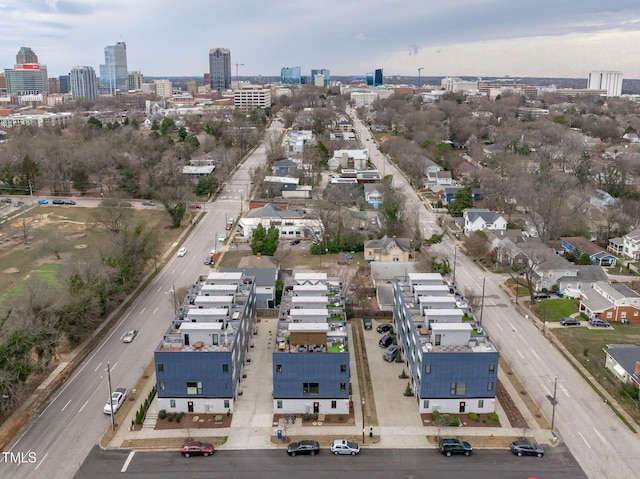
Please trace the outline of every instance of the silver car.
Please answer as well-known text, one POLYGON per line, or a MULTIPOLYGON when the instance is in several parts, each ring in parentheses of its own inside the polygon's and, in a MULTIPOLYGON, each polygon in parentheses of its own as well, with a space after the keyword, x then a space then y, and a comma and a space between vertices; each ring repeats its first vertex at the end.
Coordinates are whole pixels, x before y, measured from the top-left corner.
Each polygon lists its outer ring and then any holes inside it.
POLYGON ((347 440, 342 439, 338 439, 333 441, 330 449, 333 454, 338 455, 355 455, 360 452, 360 448, 358 444, 347 440))

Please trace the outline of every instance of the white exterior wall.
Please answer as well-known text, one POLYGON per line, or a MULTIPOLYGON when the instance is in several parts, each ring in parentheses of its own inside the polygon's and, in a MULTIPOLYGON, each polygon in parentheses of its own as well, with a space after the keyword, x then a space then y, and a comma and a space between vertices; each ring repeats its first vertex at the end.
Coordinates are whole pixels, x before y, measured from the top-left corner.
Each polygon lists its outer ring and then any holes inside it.
POLYGON ((495 398, 476 398, 464 397, 466 398, 445 399, 419 398, 419 413, 432 413, 437 410, 441 413, 460 414, 460 402, 465 402, 465 411, 463 414, 474 412, 475 413, 488 413, 495 412, 495 398), (483 407, 479 408, 479 400, 483 400, 483 407), (428 407, 425 407, 425 401, 428 401, 428 407))
POLYGON ((621 96, 622 82, 622 72, 616 71, 594 71, 589 73, 587 88, 593 90, 607 90, 607 96, 621 96))
POLYGON ((201 414, 226 414, 228 410, 233 414, 234 408, 234 402, 233 398, 228 398, 229 403, 229 407, 225 408, 224 399, 220 398, 197 398, 158 398, 158 406, 159 410, 165 410, 168 412, 188 412, 188 402, 193 402, 193 412, 201 414), (175 407, 171 408, 171 400, 175 400, 175 407))
POLYGON ((273 410, 275 414, 303 414, 307 413, 312 414, 314 401, 319 403, 319 414, 349 414, 349 399, 320 399, 311 397, 310 398, 300 399, 274 399, 273 404, 273 410), (336 400, 336 408, 332 410, 331 405, 332 400, 336 400), (282 406, 283 407, 278 407, 280 401, 282 406))

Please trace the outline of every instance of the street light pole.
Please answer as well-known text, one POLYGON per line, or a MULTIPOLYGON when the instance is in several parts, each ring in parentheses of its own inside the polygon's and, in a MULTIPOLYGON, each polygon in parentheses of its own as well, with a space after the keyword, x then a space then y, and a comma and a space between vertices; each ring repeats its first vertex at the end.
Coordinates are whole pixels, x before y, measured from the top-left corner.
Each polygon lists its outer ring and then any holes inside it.
POLYGON ((482 295, 481 300, 480 318, 479 323, 480 321, 480 325, 482 325, 483 313, 484 304, 485 290, 485 285, 486 277, 483 277, 482 295))
POLYGON ((557 383, 558 379, 557 376, 554 380, 554 387, 553 396, 551 400, 552 406, 552 412, 551 429, 552 433, 554 431, 555 411, 555 407, 557 403, 556 397, 557 389, 557 383))
POLYGON ((115 423, 113 406, 112 395, 112 389, 110 373, 110 365, 108 361, 106 370, 107 374, 108 382, 109 402, 111 411, 111 423, 112 431, 115 431, 115 423))
POLYGON ((455 283, 456 264, 457 256, 457 245, 454 245, 454 258, 453 265, 452 278, 455 283))

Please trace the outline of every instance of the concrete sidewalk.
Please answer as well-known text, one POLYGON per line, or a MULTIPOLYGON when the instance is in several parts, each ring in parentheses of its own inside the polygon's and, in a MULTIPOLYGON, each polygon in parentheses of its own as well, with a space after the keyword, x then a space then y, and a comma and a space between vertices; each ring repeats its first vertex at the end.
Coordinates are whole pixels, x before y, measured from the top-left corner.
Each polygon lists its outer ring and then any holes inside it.
MULTIPOLYGON (((350 438, 369 448, 435 448, 434 438, 438 436, 456 436, 470 438, 475 448, 505 446, 508 442, 525 434, 543 444, 556 444, 550 430, 540 428, 533 414, 526 406, 505 372, 499 369, 499 378, 528 423, 528 429, 511 427, 501 406, 496 401, 496 410, 504 427, 466 427, 443 428, 422 425, 414 397, 405 397, 403 393, 406 381, 398 379, 404 364, 387 363, 382 360, 382 349, 376 344, 379 337, 375 330, 362 332, 368 358, 374 397, 364 399, 374 402, 376 414, 375 426, 365 425, 365 438, 363 442, 363 424, 360 388, 354 354, 350 355, 353 391, 354 425, 328 425, 322 422, 309 425, 299 418, 294 424, 273 423, 273 410, 272 355, 277 318, 267 318, 260 321, 248 356, 251 360, 242 371, 246 376, 240 386, 242 393, 237 398, 230 428, 190 428, 159 430, 153 428, 158 413, 157 401, 153 401, 147 413, 147 418, 141 430, 130 431, 129 427, 138 409, 155 383, 155 374, 149 375, 146 385, 137 392, 137 401, 123 418, 118 418, 121 425, 105 447, 110 448, 176 450, 188 436, 216 441, 219 450, 270 449, 283 448, 288 441, 300 438, 313 438, 326 447, 334 438, 350 438), (277 429, 286 431, 287 440, 277 440, 277 429), (370 426, 373 436, 369 437, 370 426)), ((353 322, 349 327, 352 336, 354 327, 362 326, 353 322)))

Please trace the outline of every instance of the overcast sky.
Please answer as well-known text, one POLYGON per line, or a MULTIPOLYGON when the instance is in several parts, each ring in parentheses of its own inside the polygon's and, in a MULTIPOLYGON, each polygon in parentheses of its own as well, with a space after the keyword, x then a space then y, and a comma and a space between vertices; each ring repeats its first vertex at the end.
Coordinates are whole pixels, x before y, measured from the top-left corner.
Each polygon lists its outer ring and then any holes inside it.
POLYGON ((104 47, 121 40, 127 43, 128 69, 141 71, 146 76, 199 76, 208 71, 209 48, 222 47, 230 49, 234 77, 237 63, 240 76, 279 75, 281 66, 300 66, 304 75, 317 68, 328 68, 332 75, 362 75, 381 67, 386 75, 417 75, 420 66, 422 75, 584 77, 592 70, 622 70, 624 78, 640 78, 640 4, 635 0, 239 0, 225 2, 210 0, 0 0, 0 69, 11 68, 21 45, 31 47, 48 69, 49 77, 67 74, 74 65, 89 65, 97 70, 104 59, 104 47))

